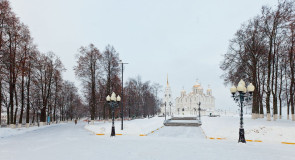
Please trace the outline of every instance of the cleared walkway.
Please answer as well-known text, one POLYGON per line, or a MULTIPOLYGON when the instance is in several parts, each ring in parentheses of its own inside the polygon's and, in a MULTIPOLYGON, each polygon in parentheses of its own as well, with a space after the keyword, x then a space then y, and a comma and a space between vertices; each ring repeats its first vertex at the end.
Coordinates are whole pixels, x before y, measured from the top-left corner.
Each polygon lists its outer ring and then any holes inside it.
POLYGON ((174 126, 166 126, 162 128, 150 135, 148 136, 157 136, 168 137, 185 138, 201 139, 205 139, 203 134, 200 129, 201 128, 196 127, 192 127, 174 126))

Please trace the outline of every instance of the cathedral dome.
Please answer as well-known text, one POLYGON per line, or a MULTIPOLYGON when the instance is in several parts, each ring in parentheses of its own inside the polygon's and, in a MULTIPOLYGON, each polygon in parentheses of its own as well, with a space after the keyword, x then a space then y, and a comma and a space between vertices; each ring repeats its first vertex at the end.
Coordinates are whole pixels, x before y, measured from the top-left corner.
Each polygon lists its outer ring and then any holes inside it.
POLYGON ((201 86, 197 81, 196 84, 192 87, 197 88, 201 87, 201 86))

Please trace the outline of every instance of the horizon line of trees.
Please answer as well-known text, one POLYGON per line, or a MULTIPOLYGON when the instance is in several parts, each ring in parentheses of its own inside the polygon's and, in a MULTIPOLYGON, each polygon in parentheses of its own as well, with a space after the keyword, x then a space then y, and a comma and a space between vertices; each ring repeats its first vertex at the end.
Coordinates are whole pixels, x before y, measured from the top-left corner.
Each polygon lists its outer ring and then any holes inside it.
MULTIPOLYGON (((63 121, 69 119, 78 118, 85 115, 84 106, 81 98, 77 93, 77 87, 75 87, 74 83, 67 81, 62 78, 62 73, 65 69, 61 61, 53 52, 41 53, 38 49, 31 36, 28 26, 22 23, 12 10, 8 0, 2 0, 0 3, 0 115, 6 112, 7 120, 7 125, 14 124, 23 124, 24 122, 27 124, 36 122, 39 111, 40 113, 40 122, 46 122, 48 116, 50 116, 52 121, 63 121)), ((0 126, 2 123, 0 117, 0 126)))
MULTIPOLYGON (((121 72, 121 66, 119 60, 119 54, 112 45, 107 45, 104 51, 101 51, 91 43, 87 46, 82 46, 79 50, 79 52, 76 57, 77 61, 77 64, 74 68, 77 78, 82 82, 83 88, 83 95, 87 105, 92 122, 96 119, 106 119, 111 118, 111 109, 106 101, 106 97, 114 92, 122 97, 122 82, 120 78, 121 72)), ((154 116, 159 110, 159 100, 157 96, 159 85, 155 83, 153 85, 148 81, 143 83, 139 75, 137 78, 131 78, 125 82, 124 93, 124 97, 120 103, 124 105, 123 113, 124 117, 134 118, 154 116)), ((119 106, 115 111, 115 117, 121 117, 121 111, 119 106)))
POLYGON ((246 22, 241 27, 236 33, 230 43, 228 51, 225 55, 220 67, 224 72, 223 77, 225 84, 237 84, 240 79, 253 83, 256 89, 253 94, 252 113, 252 119, 263 118, 266 111, 267 120, 270 121, 272 116, 274 121, 275 120, 282 117, 282 111, 283 107, 286 107, 287 113, 287 120, 291 114, 291 119, 295 121, 294 107, 295 77, 295 2, 291 0, 279 0, 277 6, 273 7, 267 6, 263 6, 260 14, 246 22))

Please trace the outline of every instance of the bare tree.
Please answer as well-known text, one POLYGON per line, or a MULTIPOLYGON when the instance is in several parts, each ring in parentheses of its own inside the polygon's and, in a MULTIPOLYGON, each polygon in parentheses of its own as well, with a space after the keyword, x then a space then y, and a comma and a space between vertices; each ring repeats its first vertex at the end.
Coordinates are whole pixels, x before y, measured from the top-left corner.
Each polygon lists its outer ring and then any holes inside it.
POLYGON ((96 101, 96 97, 97 79, 99 78, 101 71, 101 66, 100 62, 102 57, 101 54, 97 48, 92 44, 91 44, 87 47, 81 47, 77 56, 78 59, 77 64, 74 69, 76 75, 83 83, 87 93, 88 93, 89 97, 89 102, 91 118, 92 122, 93 122, 96 116, 96 106, 97 102, 96 101))

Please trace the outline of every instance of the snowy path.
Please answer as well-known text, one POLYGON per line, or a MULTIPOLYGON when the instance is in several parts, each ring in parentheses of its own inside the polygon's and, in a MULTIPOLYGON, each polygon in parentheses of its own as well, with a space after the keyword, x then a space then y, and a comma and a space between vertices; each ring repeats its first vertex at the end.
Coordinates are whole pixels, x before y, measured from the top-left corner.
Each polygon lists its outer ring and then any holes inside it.
POLYGON ((152 134, 149 135, 152 136, 168 137, 181 138, 191 138, 200 140, 205 138, 201 131, 199 127, 190 127, 172 126, 168 126, 164 127, 152 134))
POLYGON ((73 123, 69 123, 45 128, 15 136, 0 139, 0 160, 77 160, 95 159, 104 160, 180 160, 201 159, 212 160, 216 159, 220 160, 241 159, 259 159, 276 160, 293 159, 295 155, 295 146, 289 145, 257 143, 238 144, 231 141, 224 141, 210 140, 203 138, 199 138, 202 136, 200 132, 197 128, 171 128, 165 127, 160 129, 158 133, 146 137, 134 136, 118 136, 114 138, 107 136, 97 136, 87 131, 84 127, 85 123, 79 123, 76 127, 73 123), (177 134, 183 136, 174 137, 177 134), (193 136, 191 137, 183 137, 185 136, 193 136))

